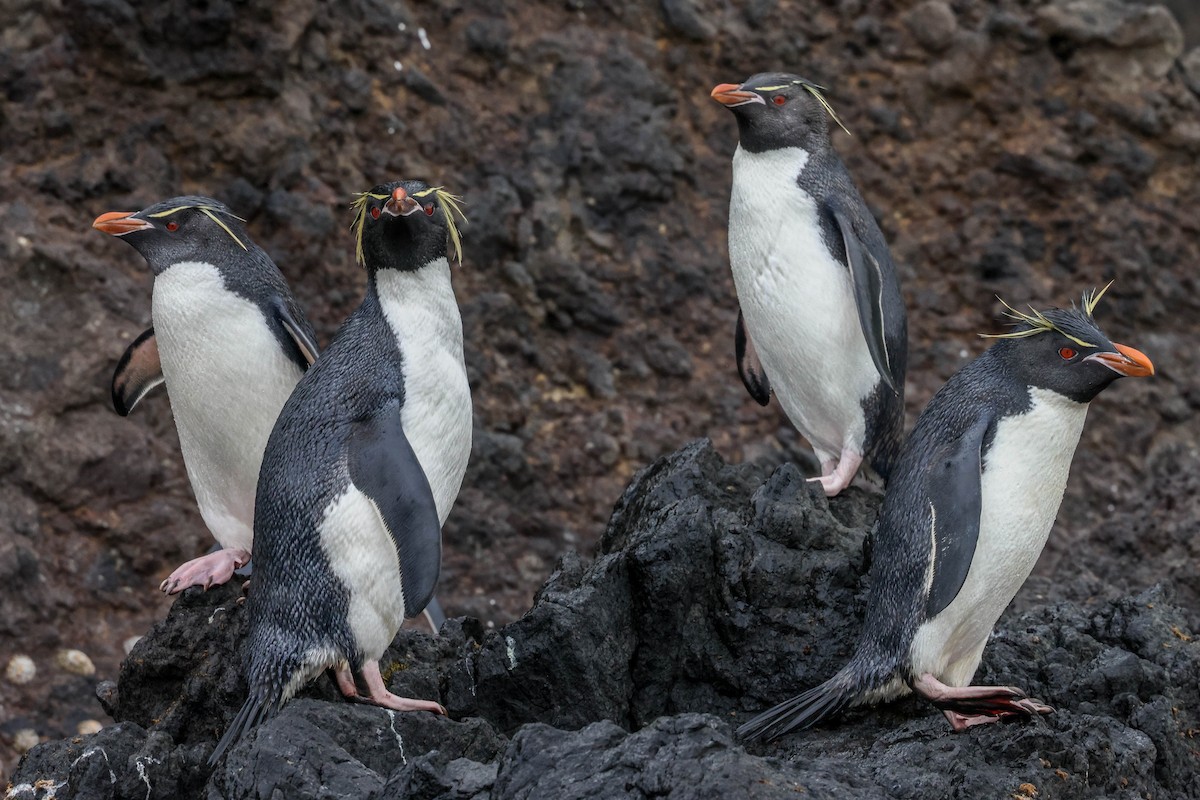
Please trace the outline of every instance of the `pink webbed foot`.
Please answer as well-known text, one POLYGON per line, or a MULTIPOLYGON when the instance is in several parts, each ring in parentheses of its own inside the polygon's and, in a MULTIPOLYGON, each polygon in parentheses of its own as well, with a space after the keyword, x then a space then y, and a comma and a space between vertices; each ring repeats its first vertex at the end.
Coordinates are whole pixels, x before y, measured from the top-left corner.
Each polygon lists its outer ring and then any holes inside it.
POLYGON ((334 668, 334 674, 336 682, 340 692, 346 697, 352 699, 359 699, 357 687, 353 676, 348 664, 343 662, 334 668))
MULTIPOLYGON (((366 685, 367 692, 366 696, 358 695, 358 700, 398 711, 426 711, 448 717, 446 709, 437 702, 400 697, 387 690, 381 675, 378 661, 366 661, 363 666, 360 676, 366 685)), ((337 674, 339 689, 343 684, 343 678, 337 674)))
POLYGON ((821 477, 809 479, 809 482, 816 482, 820 483, 827 497, 834 497, 850 485, 862 463, 862 455, 851 451, 844 451, 834 469, 830 470, 831 462, 822 462, 822 468, 824 473, 821 477))
POLYGON ((222 584, 230 580, 235 570, 245 565, 250 559, 250 554, 247 550, 234 548, 221 550, 189 561, 179 567, 166 579, 160 585, 160 590, 168 594, 175 594, 191 586, 201 586, 206 590, 213 586, 222 584))
POLYGON ((1027 696, 1025 692, 1016 687, 996 686, 979 686, 951 687, 936 679, 933 675, 926 673, 913 684, 914 691, 942 710, 954 730, 959 731, 982 724, 994 723, 1006 717, 1015 716, 1030 718, 1036 715, 1054 713, 1054 708, 1027 696))

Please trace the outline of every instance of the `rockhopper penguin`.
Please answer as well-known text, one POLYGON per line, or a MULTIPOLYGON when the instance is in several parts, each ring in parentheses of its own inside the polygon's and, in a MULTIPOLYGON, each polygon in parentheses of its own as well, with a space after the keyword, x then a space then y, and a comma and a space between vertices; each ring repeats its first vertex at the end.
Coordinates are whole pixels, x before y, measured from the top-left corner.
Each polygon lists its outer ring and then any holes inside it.
POLYGON ((773 390, 790 420, 812 445, 823 467, 819 480, 827 495, 834 496, 851 483, 864 458, 885 481, 902 438, 906 357, 906 317, 897 274, 883 236, 830 141, 828 116, 836 117, 817 86, 792 74, 768 73, 754 76, 741 85, 721 84, 714 88, 711 96, 731 110, 737 119, 740 142, 734 154, 729 224, 729 254, 740 310, 734 338, 738 369, 751 396, 765 407, 773 390))
POLYGON ((187 473, 205 523, 223 549, 182 564, 159 588, 173 594, 193 585, 208 586, 224 583, 249 560, 253 533, 255 488, 266 442, 280 409, 318 352, 313 331, 276 265, 250 238, 239 219, 226 206, 210 198, 187 196, 162 201, 136 213, 110 212, 97 217, 92 227, 121 238, 140 252, 154 273, 151 328, 136 338, 119 361, 113 378, 112 395, 115 411, 126 417, 151 388, 166 383, 187 473))
POLYGON ((899 456, 880 513, 871 567, 871 588, 864 629, 853 659, 830 680, 756 717, 739 729, 740 736, 772 738, 813 725, 849 706, 890 700, 911 690, 940 708, 956 731, 1011 715, 1029 716, 1053 710, 1015 687, 969 686, 993 626, 1034 567, 1056 516, 1090 401, 1117 378, 1153 375, 1151 360, 1137 350, 1109 341, 1091 315, 1103 291, 1085 294, 1082 307, 1015 313, 1018 327, 952 377, 930 401, 899 456))
POLYGON ((454 215, 461 215, 456 196, 416 180, 378 185, 355 202, 358 259, 369 275, 364 302, 344 323, 321 358, 301 380, 282 411, 268 442, 258 485, 254 545, 255 579, 247 601, 248 627, 243 653, 249 697, 213 753, 213 763, 246 730, 274 714, 299 688, 328 668, 334 668, 338 687, 347 696, 393 709, 446 712, 437 702, 396 697, 386 689, 378 662, 405 618, 419 614, 433 595, 440 571, 440 527, 459 491, 471 448, 472 408, 463 355, 462 322, 451 284, 447 238, 461 261, 461 250, 454 215))

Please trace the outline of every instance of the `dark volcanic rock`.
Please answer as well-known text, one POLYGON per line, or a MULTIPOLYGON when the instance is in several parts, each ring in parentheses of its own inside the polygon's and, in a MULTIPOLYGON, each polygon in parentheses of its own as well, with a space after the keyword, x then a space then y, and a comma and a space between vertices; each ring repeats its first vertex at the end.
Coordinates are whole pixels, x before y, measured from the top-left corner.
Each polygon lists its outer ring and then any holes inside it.
POLYGON ((1052 798, 1196 796, 1200 769, 1193 738, 1200 723, 1200 646, 1159 587, 1116 601, 1043 605, 1004 617, 988 647, 977 681, 1019 685, 1057 708, 1057 713, 1025 724, 987 725, 954 735, 934 708, 911 699, 850 713, 819 728, 747 751, 732 735, 733 727, 757 710, 830 676, 849 656, 859 632, 865 587, 862 551, 879 496, 857 489, 829 501, 788 464, 768 476, 752 465, 728 465, 702 440, 641 471, 619 501, 596 558, 589 566, 573 555, 564 557, 524 618, 493 632, 472 620, 451 620, 439 637, 403 630, 382 660, 383 674, 393 692, 442 699, 453 720, 348 703, 323 679, 233 747, 214 772, 205 765, 212 746, 244 698, 238 651, 245 620, 236 587, 187 592, 128 656, 117 691, 114 725, 93 736, 40 744, 24 758, 15 777, 12 798, 73 797, 251 798, 334 797, 451 799, 710 797, 951 797, 1014 796, 1052 798))
MULTIPOLYGON (((150 274, 132 249, 89 228, 96 215, 190 192, 228 201, 288 277, 324 343, 362 295, 345 208, 353 193, 395 176, 424 176, 466 196, 465 265, 455 273, 480 445, 446 530, 442 604, 497 627, 520 617, 564 550, 592 553, 616 497, 638 468, 698 436, 711 436, 724 455, 773 467, 787 459, 812 472, 811 455, 774 405, 759 409, 738 383, 730 341, 737 310, 725 250, 734 120, 707 96, 713 85, 766 70, 793 70, 821 83, 854 137, 835 132, 834 143, 878 218, 902 274, 910 325, 909 415, 1000 326, 999 295, 1014 303, 1066 303, 1085 287, 1117 279, 1100 309, 1107 331, 1152 356, 1160 374, 1102 397, 1085 432, 1063 511, 1026 601, 1110 599, 1161 581, 1200 627, 1195 477, 1200 386, 1200 222, 1200 58, 1196 0, 1168 0, 1188 37, 1157 3, 1116 0, 752 0, 579 0, 515 3, 268 0, 8 0, 0 4, 0 536, 0 653, 29 655, 39 676, 25 685, 0 681, 0 785, 15 764, 14 724, 57 739, 104 713, 80 679, 54 667, 58 649, 79 648, 93 659, 101 679, 115 680, 129 637, 143 634, 171 605, 153 589, 174 567, 211 546, 188 486, 166 396, 156 391, 126 420, 112 413, 107 384, 127 343, 150 323, 150 274)), ((624 635, 598 643, 615 656, 633 647, 639 678, 596 675, 610 691, 603 714, 652 714, 676 701, 631 688, 664 659, 624 635)), ((693 670, 737 657, 680 649, 669 688, 686 695, 693 670)), ((669 616, 692 630, 737 634, 737 607, 728 621, 669 616)), ((656 606, 633 594, 608 619, 648 617, 656 606)), ((466 672, 448 685, 457 708, 472 707, 466 672)), ((174 735, 209 736, 177 713, 168 710, 174 735)), ((693 689, 720 699, 739 691, 726 678, 693 689)), ((490 660, 482 669, 500 670, 506 648, 487 643, 490 660)), ((767 535, 749 546, 757 559, 772 559, 767 535)), ((569 564, 556 585, 573 591, 569 564)))

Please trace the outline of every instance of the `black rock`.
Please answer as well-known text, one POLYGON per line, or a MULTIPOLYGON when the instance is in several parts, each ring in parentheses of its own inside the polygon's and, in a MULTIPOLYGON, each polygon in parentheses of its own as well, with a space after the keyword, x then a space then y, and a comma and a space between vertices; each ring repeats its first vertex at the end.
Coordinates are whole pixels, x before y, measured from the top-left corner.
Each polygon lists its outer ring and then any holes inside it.
POLYGON ((1057 708, 1057 713, 1025 723, 983 726, 954 734, 934 708, 910 698, 879 708, 857 709, 806 733, 746 749, 731 731, 751 714, 828 677, 848 659, 857 638, 866 590, 861 550, 878 508, 878 495, 855 488, 829 501, 790 464, 765 477, 757 466, 726 464, 705 440, 655 462, 637 475, 620 499, 593 563, 565 555, 524 618, 493 632, 471 619, 450 620, 436 638, 416 630, 402 630, 382 660, 384 678, 393 692, 442 701, 453 718, 400 713, 344 701, 324 678, 235 745, 214 771, 205 764, 214 743, 244 698, 239 651, 245 621, 237 585, 186 593, 126 659, 117 693, 105 691, 118 723, 95 735, 41 744, 21 760, 10 798, 45 798, 49 786, 62 798, 154 797, 171 798, 341 797, 476 800, 503 798, 748 797, 931 797, 1033 796, 1058 798, 1195 796, 1199 772, 1191 738, 1200 723, 1200 646, 1183 628, 1185 617, 1158 588, 1104 603, 1042 605, 1003 617, 985 654, 976 682, 1018 685, 1057 708))

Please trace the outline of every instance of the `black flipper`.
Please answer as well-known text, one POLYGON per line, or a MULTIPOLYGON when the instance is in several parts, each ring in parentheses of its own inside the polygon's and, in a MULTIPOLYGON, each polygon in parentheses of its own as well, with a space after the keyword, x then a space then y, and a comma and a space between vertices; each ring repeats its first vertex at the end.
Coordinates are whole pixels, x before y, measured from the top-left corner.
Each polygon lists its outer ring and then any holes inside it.
POLYGON ((739 374, 751 397, 762 406, 769 405, 771 390, 769 381, 752 341, 746 331, 742 312, 739 310, 735 334, 735 350, 739 374))
POLYGON ((297 320, 282 298, 276 297, 273 304, 273 308, 278 320, 294 343, 302 360, 297 362, 306 369, 315 362, 319 354, 319 349, 310 331, 306 325, 301 325, 297 320))
POLYGON ((926 605, 926 618, 931 618, 947 607, 959 593, 970 569, 980 530, 982 447, 992 416, 988 415, 977 421, 959 438, 942 446, 926 471, 924 483, 925 494, 928 499, 933 551, 933 577, 926 605))
POLYGON ((440 571, 441 549, 440 524, 433 495, 426 476, 402 428, 399 405, 394 404, 357 423, 348 443, 348 462, 350 477, 356 487, 374 501, 394 541, 399 557, 405 615, 410 617, 418 615, 431 601, 440 571))
POLYGON ((831 196, 825 200, 825 207, 835 223, 842 236, 860 323, 872 360, 885 383, 897 394, 901 393, 886 340, 887 323, 884 296, 885 278, 881 261, 890 262, 890 255, 886 252, 873 252, 872 248, 865 245, 854 231, 851 219, 836 196, 831 196))
POLYGON ((159 353, 153 326, 138 336, 126 350, 119 361, 113 376, 111 392, 115 411, 122 416, 128 416, 147 393, 164 381, 159 353))

